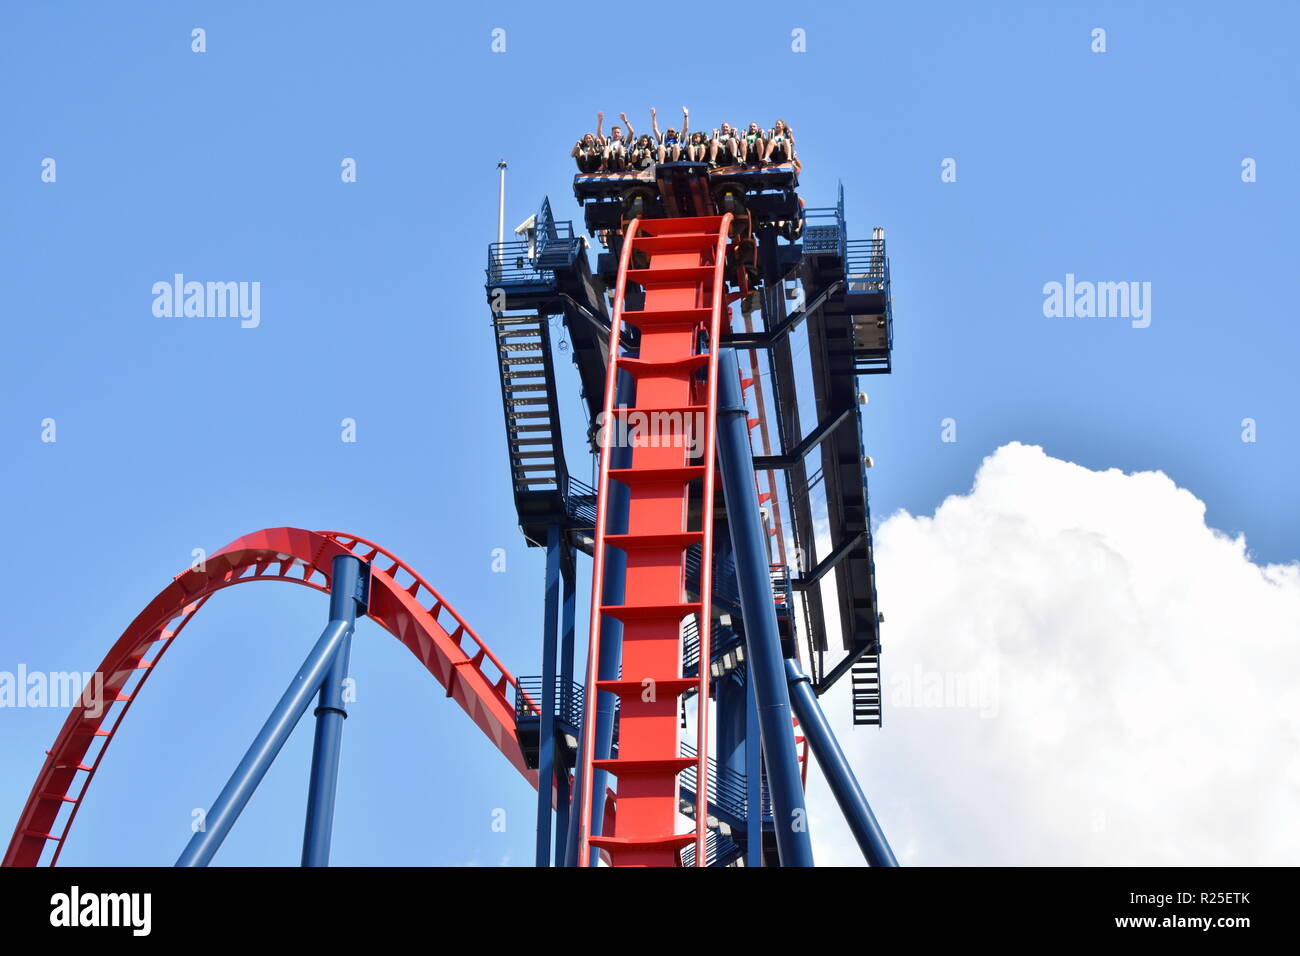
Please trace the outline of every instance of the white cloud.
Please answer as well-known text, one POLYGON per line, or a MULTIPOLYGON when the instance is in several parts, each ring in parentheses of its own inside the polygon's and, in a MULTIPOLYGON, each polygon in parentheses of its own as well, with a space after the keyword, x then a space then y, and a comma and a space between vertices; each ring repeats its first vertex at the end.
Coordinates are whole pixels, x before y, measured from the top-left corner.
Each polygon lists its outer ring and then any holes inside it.
MULTIPOLYGON (((897 513, 882 524, 875 539, 884 624, 885 728, 850 728, 846 681, 822 701, 902 864, 1300 864, 1300 564, 1262 566, 1252 562, 1244 541, 1206 527, 1204 503, 1160 473, 1094 472, 1014 442, 986 459, 969 494, 947 498, 932 518, 897 513)), ((859 856, 818 773, 811 774, 810 821, 819 863, 861 863, 859 856)))

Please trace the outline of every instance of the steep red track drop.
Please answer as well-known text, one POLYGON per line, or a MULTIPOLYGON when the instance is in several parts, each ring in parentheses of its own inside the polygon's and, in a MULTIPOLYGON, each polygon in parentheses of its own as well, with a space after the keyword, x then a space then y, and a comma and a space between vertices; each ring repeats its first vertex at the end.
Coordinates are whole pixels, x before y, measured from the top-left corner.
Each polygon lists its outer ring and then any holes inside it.
POLYGON ((19 819, 2 864, 6 866, 37 865, 49 841, 57 846, 50 863, 56 862, 90 782, 131 703, 163 654, 206 600, 216 591, 253 580, 284 581, 328 592, 333 557, 349 553, 372 564, 369 616, 404 643, 515 767, 536 787, 537 771, 528 771, 516 736, 512 692, 517 682, 475 633, 424 579, 381 547, 354 535, 275 527, 241 537, 207 559, 204 570, 189 570, 179 575, 137 616, 99 664, 107 707, 90 700, 73 708, 50 750, 19 819), (56 826, 62 808, 70 803, 72 811, 56 826))
POLYGON ((682 847, 694 843, 696 865, 706 865, 707 786, 698 786, 695 834, 677 834, 679 772, 695 764, 698 781, 707 781, 709 652, 714 482, 717 361, 724 288, 725 251, 732 216, 634 220, 627 226, 617 281, 604 411, 606 441, 602 449, 594 560, 588 687, 595 683, 602 617, 623 622, 622 679, 599 682, 599 688, 620 697, 618 756, 593 762, 596 694, 587 694, 579 865, 588 865, 590 846, 607 850, 614 865, 673 866, 682 847), (612 834, 592 835, 592 767, 609 771, 617 778, 618 813, 612 834), (602 607, 605 548, 608 544, 628 554, 624 604, 602 607), (682 758, 678 731, 678 702, 690 689, 697 689, 697 756, 682 758), (610 480, 628 485, 630 496, 627 533, 608 534, 606 504, 610 480), (690 614, 698 617, 700 676, 683 679, 681 623, 690 614), (622 438, 617 422, 634 418, 643 428, 640 437, 630 428, 631 467, 611 470, 610 447, 622 438), (685 593, 685 553, 694 543, 701 546, 699 601, 688 602, 685 593), (636 381, 636 405, 625 410, 614 406, 619 371, 636 381), (702 479, 700 528, 688 529, 691 481, 702 479), (625 321, 639 329, 639 352, 636 358, 622 356, 620 344, 625 321), (644 309, 623 311, 628 281, 645 288, 644 309), (701 331, 707 336, 707 352, 700 349, 701 331))

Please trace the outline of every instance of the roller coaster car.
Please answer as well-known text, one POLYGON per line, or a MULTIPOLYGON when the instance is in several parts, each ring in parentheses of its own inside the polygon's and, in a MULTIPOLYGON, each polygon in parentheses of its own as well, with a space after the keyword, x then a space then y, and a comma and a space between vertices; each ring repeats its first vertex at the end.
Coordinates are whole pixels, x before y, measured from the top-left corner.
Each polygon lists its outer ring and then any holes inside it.
POLYGON ((628 189, 621 198, 622 210, 620 230, 629 220, 643 218, 661 218, 664 214, 662 205, 657 190, 648 185, 637 185, 628 189))
POLYGON ((592 236, 605 231, 620 231, 625 220, 639 216, 645 218, 712 215, 724 212, 747 216, 751 231, 765 225, 777 225, 788 238, 797 238, 801 220, 797 173, 791 162, 761 166, 730 166, 711 169, 703 162, 678 162, 655 165, 641 170, 579 174, 574 179, 574 196, 584 208, 585 225, 592 236))
MULTIPOLYGON (((751 213, 754 228, 774 224, 797 223, 800 218, 801 201, 797 195, 798 177, 792 162, 760 166, 727 166, 711 170, 709 176, 712 192, 716 200, 720 201, 728 194, 751 213)), ((724 210, 719 206, 718 212, 731 210, 724 210)))

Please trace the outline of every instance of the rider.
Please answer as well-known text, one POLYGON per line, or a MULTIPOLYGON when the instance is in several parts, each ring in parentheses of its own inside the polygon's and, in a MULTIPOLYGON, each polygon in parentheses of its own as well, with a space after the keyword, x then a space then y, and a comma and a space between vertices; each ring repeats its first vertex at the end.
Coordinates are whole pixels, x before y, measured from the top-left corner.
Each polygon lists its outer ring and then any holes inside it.
POLYGON ((773 162, 796 162, 794 140, 791 131, 782 119, 778 119, 772 129, 768 132, 767 145, 763 159, 764 163, 773 162))
POLYGON ((721 165, 733 165, 742 161, 737 132, 729 123, 723 122, 720 127, 712 130, 712 138, 709 144, 709 154, 708 158, 711 165, 715 166, 719 165, 719 156, 721 156, 721 165))
POLYGON ((741 162, 747 165, 756 165, 762 162, 764 157, 765 145, 762 130, 756 122, 751 122, 746 131, 740 136, 740 149, 742 157, 741 162))
POLYGON ((603 112, 599 112, 598 116, 597 137, 603 147, 603 169, 610 170, 624 170, 629 160, 630 147, 635 133, 627 119, 626 113, 620 113, 620 117, 627 128, 627 139, 624 138, 623 129, 617 124, 611 127, 610 136, 607 140, 601 136, 601 125, 603 121, 603 112))
POLYGON ((689 124, 689 110, 684 105, 683 110, 683 125, 680 136, 675 128, 669 127, 665 135, 661 135, 657 122, 657 116, 655 108, 651 107, 652 126, 655 139, 658 143, 657 158, 658 163, 676 162, 681 158, 687 136, 689 124))
POLYGON ((708 161, 709 143, 703 132, 697 131, 690 134, 685 147, 685 158, 691 162, 704 162, 708 161))
POLYGON ((646 169, 653 165, 657 156, 662 150, 662 146, 656 146, 654 138, 649 134, 643 134, 635 140, 630 148, 630 166, 634 169, 646 169))
POLYGON ((584 135, 582 139, 576 142, 571 152, 571 157, 575 159, 580 173, 596 173, 603 167, 603 151, 594 133, 589 132, 584 135))

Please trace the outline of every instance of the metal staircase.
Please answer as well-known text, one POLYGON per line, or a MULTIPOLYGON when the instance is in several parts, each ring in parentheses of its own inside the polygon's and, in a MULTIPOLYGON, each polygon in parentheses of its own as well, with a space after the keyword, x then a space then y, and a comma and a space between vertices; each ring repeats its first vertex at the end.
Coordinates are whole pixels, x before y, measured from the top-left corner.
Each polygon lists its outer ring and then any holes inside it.
POLYGON ((853 664, 851 670, 851 680, 853 719, 855 725, 882 726, 882 693, 879 655, 864 655, 853 664))
POLYGON ((493 320, 513 489, 521 525, 527 538, 540 545, 545 543, 545 526, 554 515, 562 513, 569 482, 563 451, 547 317, 536 313, 494 315, 493 320))

